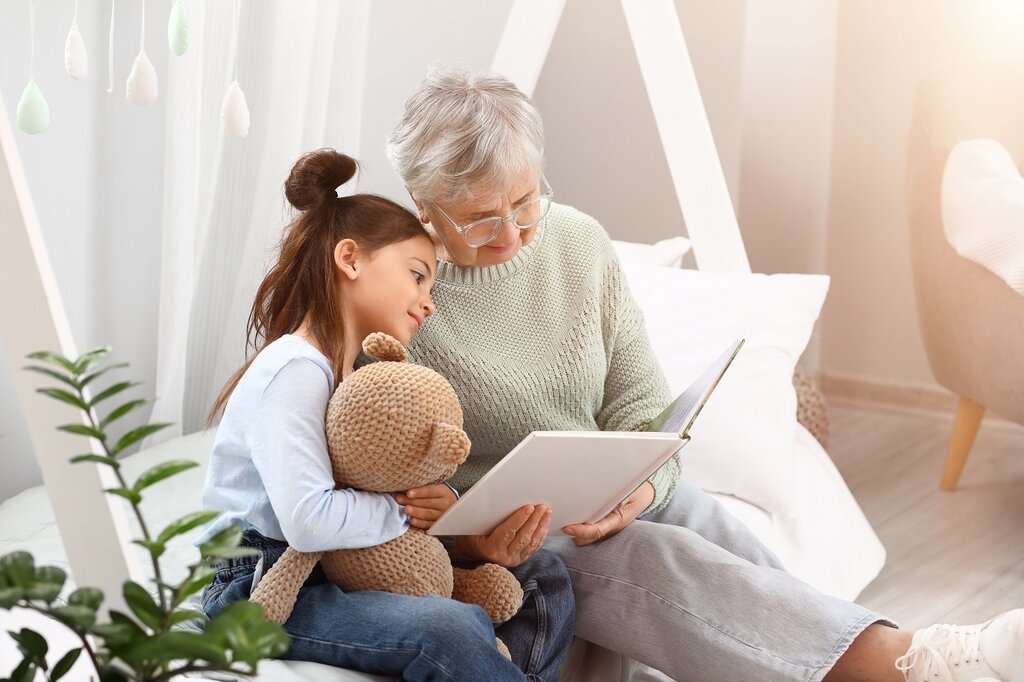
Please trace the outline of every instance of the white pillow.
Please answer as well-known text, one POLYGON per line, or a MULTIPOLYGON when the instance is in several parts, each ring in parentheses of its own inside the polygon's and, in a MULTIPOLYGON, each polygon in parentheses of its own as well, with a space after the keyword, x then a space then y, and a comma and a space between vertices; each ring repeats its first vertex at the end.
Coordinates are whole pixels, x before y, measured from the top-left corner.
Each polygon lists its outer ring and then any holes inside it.
POLYGON ((625 264, 624 268, 633 294, 644 313, 651 342, 674 394, 681 392, 736 338, 746 338, 746 343, 694 424, 691 441, 682 451, 682 476, 707 491, 732 494, 776 514, 787 514, 792 493, 793 453, 797 401, 792 379, 795 366, 806 346, 828 290, 828 276, 787 274, 774 275, 705 273, 693 270, 625 264))
POLYGON ((691 241, 684 237, 674 237, 651 244, 612 240, 613 247, 620 262, 641 265, 658 265, 678 268, 682 266, 683 257, 691 248, 691 241))
POLYGON ((942 181, 941 196, 942 216, 945 236, 958 254, 983 266, 1001 278, 1018 293, 1024 295, 1024 179, 1007 149, 996 140, 981 138, 961 142, 954 147, 946 162, 942 181))

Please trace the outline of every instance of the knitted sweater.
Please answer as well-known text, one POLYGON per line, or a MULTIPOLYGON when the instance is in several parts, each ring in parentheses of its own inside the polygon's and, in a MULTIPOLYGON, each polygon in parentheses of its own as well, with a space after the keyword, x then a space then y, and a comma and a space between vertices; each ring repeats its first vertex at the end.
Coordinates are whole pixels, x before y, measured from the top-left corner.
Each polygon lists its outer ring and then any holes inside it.
MULTIPOLYGON (((437 309, 409 345, 411 359, 436 370, 450 381, 462 402, 466 430, 472 442, 471 454, 450 482, 458 489, 467 489, 532 431, 641 430, 671 402, 667 383, 651 348, 641 312, 632 297, 608 236, 596 220, 568 206, 554 204, 532 240, 512 260, 490 267, 464 267, 440 260, 433 294, 437 309)), ((676 455, 651 477, 656 493, 650 512, 664 508, 676 486, 681 467, 676 455)))

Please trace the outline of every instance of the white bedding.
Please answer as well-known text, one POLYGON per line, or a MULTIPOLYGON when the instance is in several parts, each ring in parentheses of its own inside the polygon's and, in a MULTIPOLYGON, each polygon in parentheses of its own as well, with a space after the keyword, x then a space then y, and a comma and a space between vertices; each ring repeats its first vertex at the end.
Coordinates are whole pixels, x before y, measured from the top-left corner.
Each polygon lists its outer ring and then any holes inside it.
MULTIPOLYGON (((884 562, 884 550, 827 454, 803 427, 798 428, 794 452, 794 484, 800 494, 790 507, 802 512, 781 519, 743 500, 727 495, 714 495, 779 555, 793 573, 826 593, 852 600, 877 574, 884 562)), ((199 509, 203 478, 213 433, 197 433, 167 442, 129 457, 124 466, 128 479, 157 462, 173 458, 188 458, 200 462, 201 466, 147 490, 142 510, 153 527, 158 528, 182 514, 199 509)), ((28 489, 0 504, 0 556, 16 549, 33 553, 37 563, 69 568, 45 489, 41 486, 28 489)), ((597 682, 630 679, 657 679, 651 671, 606 651, 577 641, 567 666, 565 679, 597 682)), ((384 679, 315 665, 274 661, 263 664, 261 678, 282 681, 316 680, 335 681, 384 679)), ((168 578, 174 580, 184 575, 184 566, 196 556, 190 542, 199 530, 177 541, 167 553, 168 578)))

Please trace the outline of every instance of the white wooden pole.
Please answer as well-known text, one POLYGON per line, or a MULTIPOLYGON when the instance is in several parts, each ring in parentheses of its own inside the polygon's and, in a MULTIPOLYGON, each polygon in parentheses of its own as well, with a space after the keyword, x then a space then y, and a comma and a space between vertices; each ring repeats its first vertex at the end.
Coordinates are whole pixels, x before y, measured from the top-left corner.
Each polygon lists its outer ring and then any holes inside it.
POLYGON ((70 464, 70 457, 90 451, 85 438, 56 431, 55 426, 83 419, 75 409, 36 392, 44 377, 23 370, 27 354, 39 350, 51 350, 75 358, 77 351, 28 187, 3 99, 0 93, 0 145, 3 162, 0 167, 0 267, 4 280, 0 290, 0 328, 16 393, 22 407, 30 438, 77 585, 101 588, 106 596, 105 608, 124 609, 121 586, 129 576, 141 582, 145 579, 130 558, 129 532, 124 502, 103 493, 103 488, 117 487, 116 478, 107 467, 91 463, 70 464))
POLYGON ((749 264, 686 44, 682 28, 673 0, 621 0, 672 178, 678 200, 699 269, 718 272, 750 272, 749 264))
POLYGON ((513 4, 491 66, 491 70, 506 77, 528 96, 533 94, 565 5, 565 0, 516 0, 513 4))

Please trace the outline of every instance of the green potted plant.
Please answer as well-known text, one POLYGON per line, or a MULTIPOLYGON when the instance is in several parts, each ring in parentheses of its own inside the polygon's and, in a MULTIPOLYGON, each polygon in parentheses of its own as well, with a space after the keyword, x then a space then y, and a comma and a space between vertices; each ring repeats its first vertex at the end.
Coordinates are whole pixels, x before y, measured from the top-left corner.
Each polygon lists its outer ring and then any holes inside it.
POLYGON ((18 551, 0 557, 0 609, 19 607, 36 611, 67 626, 82 642, 51 666, 47 661, 48 644, 44 636, 29 628, 9 632, 23 658, 7 679, 17 682, 32 682, 40 671, 46 680, 60 680, 83 654, 90 658, 101 682, 165 681, 190 672, 230 672, 243 675, 255 674, 259 660, 279 656, 288 649, 288 636, 280 626, 265 619, 261 607, 247 601, 236 602, 212 619, 185 603, 211 581, 213 560, 255 553, 239 546, 241 531, 234 526, 214 536, 199 548, 200 559, 188 567, 188 576, 173 585, 164 581, 161 560, 169 541, 214 519, 217 512, 199 511, 178 518, 156 533, 148 528, 140 508, 147 489, 199 464, 186 459, 159 463, 128 482, 121 471, 121 460, 129 447, 170 424, 150 424, 131 429, 115 440, 108 435, 110 425, 149 402, 144 399, 127 400, 99 418, 99 406, 138 384, 130 381, 117 381, 91 396, 94 381, 127 364, 104 364, 111 349, 102 346, 72 360, 50 352, 35 352, 28 357, 39 363, 25 368, 55 380, 60 385, 38 389, 41 393, 81 410, 85 420, 56 427, 60 430, 94 439, 102 451, 75 456, 72 462, 92 462, 112 468, 119 485, 104 492, 127 500, 143 535, 133 541, 147 550, 153 569, 153 590, 131 580, 123 584, 123 597, 130 613, 110 610, 101 621, 98 612, 105 596, 95 588, 79 587, 62 600, 60 596, 67 577, 60 568, 35 565, 32 555, 18 551), (203 628, 182 629, 182 625, 199 621, 203 628))

